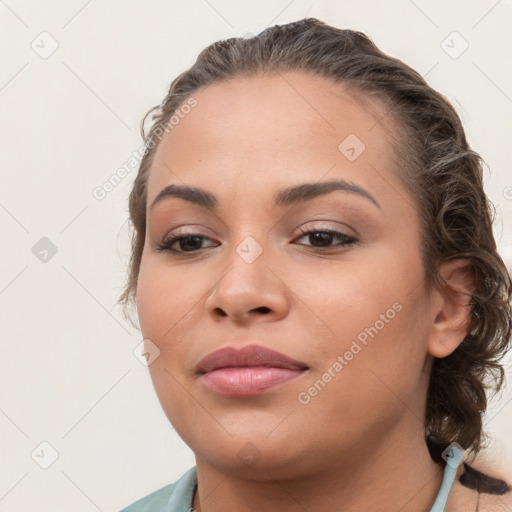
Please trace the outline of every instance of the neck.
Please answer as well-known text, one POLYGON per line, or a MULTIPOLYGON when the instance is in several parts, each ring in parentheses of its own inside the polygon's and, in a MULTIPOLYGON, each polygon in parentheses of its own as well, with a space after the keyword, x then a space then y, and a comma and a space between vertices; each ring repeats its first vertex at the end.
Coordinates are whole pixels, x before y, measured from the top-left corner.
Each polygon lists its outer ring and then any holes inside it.
POLYGON ((354 512, 364 510, 380 511, 399 510, 403 512, 429 512, 441 484, 443 469, 432 460, 426 445, 422 426, 410 413, 405 425, 387 434, 384 442, 372 445, 366 439, 349 450, 335 456, 335 460, 326 471, 326 460, 318 460, 318 468, 312 463, 310 473, 294 478, 276 478, 271 468, 260 467, 260 471, 252 478, 241 477, 237 470, 223 471, 196 457, 199 493, 195 494, 193 506, 197 512, 223 512, 230 509, 239 512, 262 510, 270 512, 286 510, 292 512, 331 510, 340 510, 340 503, 344 512, 354 512))

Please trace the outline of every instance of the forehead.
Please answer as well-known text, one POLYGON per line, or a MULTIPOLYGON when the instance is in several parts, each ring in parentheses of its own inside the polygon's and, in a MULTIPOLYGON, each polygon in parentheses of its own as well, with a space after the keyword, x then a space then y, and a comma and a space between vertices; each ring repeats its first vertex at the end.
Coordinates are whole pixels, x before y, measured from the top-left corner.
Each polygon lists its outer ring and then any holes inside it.
POLYGON ((344 87, 323 77, 301 72, 286 72, 261 75, 245 76, 211 84, 193 94, 196 104, 162 139, 155 154, 148 184, 148 203, 165 186, 171 182, 192 185, 233 185, 235 179, 254 190, 268 186, 272 183, 300 181, 315 178, 319 179, 334 167, 336 175, 364 183, 374 171, 369 170, 368 164, 380 166, 379 172, 390 172, 392 150, 385 130, 390 128, 379 121, 387 114, 383 106, 347 91, 344 87))

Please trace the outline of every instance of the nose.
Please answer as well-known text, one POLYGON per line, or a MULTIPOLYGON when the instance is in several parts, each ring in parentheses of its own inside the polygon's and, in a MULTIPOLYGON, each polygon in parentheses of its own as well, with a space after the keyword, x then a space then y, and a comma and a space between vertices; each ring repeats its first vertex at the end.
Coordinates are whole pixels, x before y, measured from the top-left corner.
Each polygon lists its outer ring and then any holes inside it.
POLYGON ((280 274, 279 265, 268 264, 269 259, 264 257, 262 253, 253 261, 244 257, 243 253, 239 253, 233 250, 233 254, 214 288, 206 301, 207 312, 217 321, 232 321, 238 324, 245 324, 253 322, 274 321, 281 319, 287 315, 290 304, 291 292, 280 274))

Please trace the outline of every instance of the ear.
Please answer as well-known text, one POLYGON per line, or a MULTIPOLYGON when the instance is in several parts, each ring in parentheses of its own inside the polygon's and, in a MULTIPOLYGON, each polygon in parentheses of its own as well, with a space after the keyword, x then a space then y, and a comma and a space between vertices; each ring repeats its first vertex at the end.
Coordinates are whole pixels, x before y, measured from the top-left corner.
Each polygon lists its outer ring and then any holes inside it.
POLYGON ((431 325, 431 333, 428 345, 428 353, 437 358, 442 358, 451 354, 463 340, 469 331, 471 320, 471 308, 469 304, 475 285, 475 277, 468 260, 462 259, 456 259, 443 264, 439 270, 442 286, 434 291, 435 299, 431 302, 433 309, 433 321, 431 325))

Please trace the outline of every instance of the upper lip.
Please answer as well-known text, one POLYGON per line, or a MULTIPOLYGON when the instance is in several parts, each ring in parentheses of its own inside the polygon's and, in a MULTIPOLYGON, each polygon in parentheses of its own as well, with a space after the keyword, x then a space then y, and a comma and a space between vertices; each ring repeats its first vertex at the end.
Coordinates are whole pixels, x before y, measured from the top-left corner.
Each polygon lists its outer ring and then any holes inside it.
POLYGON ((197 366, 198 373, 205 373, 213 371, 220 368, 239 367, 253 367, 260 366, 285 368, 295 370, 302 370, 308 368, 306 364, 291 358, 277 351, 258 345, 253 344, 245 346, 241 348, 229 347, 222 348, 208 354, 200 360, 197 366))

